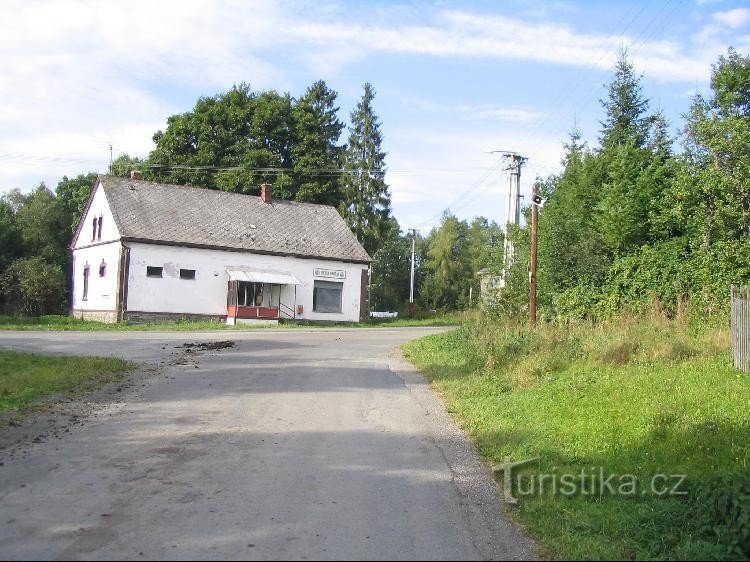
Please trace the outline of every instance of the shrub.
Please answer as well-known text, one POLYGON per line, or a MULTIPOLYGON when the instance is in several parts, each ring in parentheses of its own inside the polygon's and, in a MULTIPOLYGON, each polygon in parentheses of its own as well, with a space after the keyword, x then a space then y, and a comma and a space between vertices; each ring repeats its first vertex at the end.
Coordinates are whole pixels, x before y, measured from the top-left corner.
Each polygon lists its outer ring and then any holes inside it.
POLYGON ((750 471, 742 474, 725 474, 711 478, 695 486, 692 496, 692 508, 690 513, 697 540, 693 545, 700 555, 707 547, 700 544, 709 545, 712 552, 718 550, 719 557, 723 559, 746 560, 750 557, 750 471))
POLYGON ((64 272, 59 266, 51 264, 42 257, 16 259, 0 278, 0 291, 3 295, 6 309, 14 313, 20 313, 33 316, 61 312, 64 308, 66 288, 66 281, 64 272))

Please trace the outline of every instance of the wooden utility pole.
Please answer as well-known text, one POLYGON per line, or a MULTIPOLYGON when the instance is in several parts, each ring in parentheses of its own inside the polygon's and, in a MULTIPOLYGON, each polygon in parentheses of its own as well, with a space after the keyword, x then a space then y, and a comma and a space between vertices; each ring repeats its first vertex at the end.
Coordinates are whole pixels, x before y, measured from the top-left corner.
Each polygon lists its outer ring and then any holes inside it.
POLYGON ((538 234, 538 203, 539 199, 537 183, 534 183, 532 188, 531 231, 531 249, 529 279, 530 281, 529 306, 529 325, 533 330, 536 326, 537 320, 536 308, 537 276, 537 256, 538 234))
POLYGON ((412 234, 411 266, 410 277, 410 292, 408 312, 410 318, 414 318, 415 314, 414 295, 415 266, 415 245, 417 233, 417 229, 410 229, 412 234))

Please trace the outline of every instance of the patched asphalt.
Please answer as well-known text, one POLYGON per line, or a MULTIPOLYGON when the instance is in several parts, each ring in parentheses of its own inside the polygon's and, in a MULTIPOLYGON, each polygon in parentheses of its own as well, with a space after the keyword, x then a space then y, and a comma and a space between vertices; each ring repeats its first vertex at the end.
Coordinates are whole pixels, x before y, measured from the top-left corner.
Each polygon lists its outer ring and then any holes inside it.
POLYGON ((0 332, 0 347, 49 353, 119 356, 144 365, 125 382, 87 396, 63 401, 0 432, 0 557, 17 560, 60 559, 424 560, 533 559, 532 545, 505 516, 495 481, 419 373, 402 360, 397 345, 435 329, 358 329, 225 331, 212 333, 0 332))

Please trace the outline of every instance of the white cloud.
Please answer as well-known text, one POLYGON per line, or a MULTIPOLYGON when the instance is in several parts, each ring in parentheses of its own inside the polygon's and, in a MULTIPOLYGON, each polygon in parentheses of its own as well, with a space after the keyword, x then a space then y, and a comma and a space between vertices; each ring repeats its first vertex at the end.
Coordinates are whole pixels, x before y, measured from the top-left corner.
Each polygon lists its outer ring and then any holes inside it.
POLYGON ((733 29, 738 29, 746 25, 750 22, 750 9, 744 8, 739 8, 715 13, 713 17, 717 22, 733 29))
MULTIPOLYGON (((631 49, 639 68, 658 77, 663 81, 689 81, 706 79, 704 69, 711 62, 703 51, 686 52, 684 46, 670 41, 643 40, 639 37, 620 36, 578 32, 569 25, 552 21, 527 21, 514 17, 473 13, 457 10, 440 11, 431 23, 411 24, 406 23, 370 24, 348 22, 296 21, 285 27, 279 37, 280 41, 294 42, 299 41, 321 49, 324 54, 337 49, 347 54, 340 59, 344 65, 374 53, 400 53, 441 57, 462 57, 522 60, 552 63, 577 67, 611 68, 619 50, 623 46, 631 49)), ((306 56, 314 58, 314 53, 308 52, 306 56)))
POLYGON ((424 112, 446 114, 470 120, 496 121, 514 123, 527 123, 537 121, 542 117, 542 113, 529 106, 506 106, 494 104, 462 104, 452 105, 441 103, 398 91, 392 91, 392 95, 400 99, 401 103, 407 107, 424 112))
POLYGON ((0 189, 15 187, 25 171, 28 175, 23 187, 30 187, 41 179, 52 183, 70 169, 104 171, 109 158, 108 142, 113 142, 115 154, 126 152, 144 157, 152 147, 151 135, 164 126, 167 115, 188 109, 174 105, 161 91, 161 87, 199 89, 200 93, 212 94, 241 81, 251 81, 254 87, 279 87, 286 80, 277 67, 251 52, 273 38, 263 22, 275 18, 276 5, 258 0, 251 5, 228 2, 219 7, 208 1, 174 2, 87 2, 69 0, 43 3, 22 1, 4 5, 6 17, 0 23, 0 57, 4 61, 0 80, 0 161, 4 162, 0 174, 0 189))
MULTIPOLYGON (((683 43, 612 36, 549 20, 539 11, 534 18, 474 13, 463 10, 435 11, 401 5, 374 9, 367 20, 347 5, 333 1, 320 3, 227 0, 219 3, 208 0, 173 1, 91 2, 64 0, 44 3, 22 0, 4 3, 6 17, 0 23, 0 56, 4 62, 0 80, 0 190, 11 187, 24 175, 49 181, 90 165, 103 170, 108 160, 108 142, 114 142, 115 151, 145 156, 151 147, 151 134, 164 126, 166 116, 189 109, 197 92, 210 95, 245 80, 255 88, 292 89, 291 74, 329 76, 366 58, 387 54, 542 62, 578 68, 609 69, 620 46, 631 46, 636 68, 661 81, 690 82, 705 80, 716 55, 725 50, 727 28, 740 28, 748 17, 742 9, 719 12, 702 31, 683 43), (294 61, 277 58, 283 52, 294 61), (301 60, 305 68, 293 67, 301 60)), ((443 105, 421 99, 424 111, 451 112, 470 130, 474 127, 469 121, 495 121, 518 125, 534 125, 546 117, 537 108, 519 104, 498 105, 455 102, 443 105)), ((466 166, 482 167, 472 152, 508 141, 467 137, 477 145, 457 152, 455 135, 440 146, 438 158, 460 163, 459 154, 467 157, 466 166)), ((408 177, 394 175, 394 200, 403 201, 431 191, 417 185, 406 195, 408 177)), ((434 163, 436 156, 408 156, 412 162, 434 163)), ((445 174, 432 176, 430 184, 446 186, 445 174)), ((750 40, 735 42, 739 49, 750 40)))

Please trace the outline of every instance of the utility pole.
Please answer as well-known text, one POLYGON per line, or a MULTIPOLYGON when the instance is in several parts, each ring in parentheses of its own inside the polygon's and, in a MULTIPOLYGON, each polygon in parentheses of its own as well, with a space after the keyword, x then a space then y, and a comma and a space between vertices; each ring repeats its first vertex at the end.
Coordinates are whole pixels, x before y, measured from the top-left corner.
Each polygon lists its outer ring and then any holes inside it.
POLYGON ((513 263, 515 251, 514 245, 509 236, 510 225, 518 226, 520 223, 520 186, 521 170, 528 158, 521 155, 513 151, 495 150, 490 150, 489 153, 500 153, 505 159, 510 161, 509 166, 504 169, 510 171, 508 194, 508 201, 506 207, 506 222, 504 250, 503 278, 502 283, 505 285, 508 273, 513 263))
POLYGON ((531 329, 536 328, 537 318, 536 304, 537 288, 537 264, 538 242, 538 210, 541 200, 538 194, 538 187, 535 182, 532 188, 531 223, 531 249, 529 279, 530 283, 529 304, 529 325, 531 329))
POLYGON ((110 176, 112 174, 113 160, 113 146, 112 142, 109 142, 110 159, 109 168, 109 172, 110 176))
POLYGON ((516 226, 520 225, 520 213, 521 203, 520 186, 521 170, 523 165, 528 159, 514 152, 508 152, 504 156, 511 161, 507 169, 510 171, 508 197, 508 202, 506 211, 506 230, 504 260, 504 276, 506 277, 513 263, 515 254, 514 244, 508 235, 510 225, 516 226))
POLYGON ((414 293, 415 269, 415 246, 417 231, 415 228, 410 229, 412 236, 411 264, 410 281, 410 292, 408 313, 410 318, 413 318, 415 316, 414 293))

